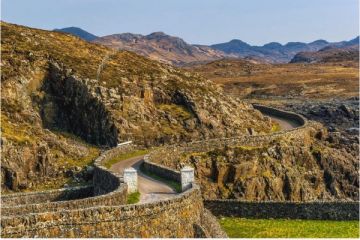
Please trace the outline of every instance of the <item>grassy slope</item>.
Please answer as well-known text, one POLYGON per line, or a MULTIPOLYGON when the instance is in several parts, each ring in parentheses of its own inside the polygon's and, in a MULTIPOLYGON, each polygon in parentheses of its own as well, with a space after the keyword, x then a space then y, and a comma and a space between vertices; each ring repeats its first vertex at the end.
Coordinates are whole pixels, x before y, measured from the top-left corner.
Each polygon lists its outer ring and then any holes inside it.
POLYGON ((229 237, 236 238, 310 238, 359 238, 359 221, 337 221, 315 220, 296 220, 274 219, 252 219, 230 218, 220 218, 220 224, 227 233, 229 237))
POLYGON ((223 86, 225 91, 236 96, 254 96, 258 95, 281 96, 301 96, 313 98, 324 98, 337 96, 346 97, 357 96, 359 85, 358 81, 359 75, 358 68, 358 64, 353 62, 348 62, 332 64, 279 64, 275 65, 265 64, 252 64, 248 62, 239 60, 220 60, 205 65, 192 67, 192 71, 200 73, 206 77, 223 86), (251 69, 250 74, 246 69, 251 69))

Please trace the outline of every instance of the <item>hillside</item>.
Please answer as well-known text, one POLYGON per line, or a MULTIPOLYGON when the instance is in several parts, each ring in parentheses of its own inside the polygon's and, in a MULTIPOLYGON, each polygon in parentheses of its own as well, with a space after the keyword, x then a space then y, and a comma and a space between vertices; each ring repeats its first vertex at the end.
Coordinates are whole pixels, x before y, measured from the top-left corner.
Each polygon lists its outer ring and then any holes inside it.
POLYGON ((71 35, 77 36, 84 40, 89 41, 91 41, 99 37, 86 31, 80 28, 74 27, 66 27, 68 28, 54 29, 54 31, 66 33, 73 34, 71 35))
POLYGON ((90 43, 64 33, 39 30, 2 22, 2 53, 2 77, 1 86, 2 142, 3 150, 1 172, 3 191, 26 189, 52 181, 58 187, 64 184, 58 179, 66 179, 70 181, 69 176, 82 177, 86 175, 87 167, 93 159, 90 153, 97 155, 89 143, 99 146, 113 146, 122 141, 133 140, 136 144, 148 146, 209 138, 248 134, 252 132, 269 132, 272 126, 270 122, 248 104, 228 97, 213 83, 198 76, 126 51, 116 51, 100 45, 90 43), (82 175, 75 175, 81 171, 82 175))
POLYGON ((207 61, 222 58, 224 54, 207 46, 195 45, 188 44, 181 38, 170 36, 162 32, 155 32, 145 36, 138 34, 125 33, 106 36, 95 39, 93 42, 101 44, 112 48, 132 51, 141 55, 149 57, 151 59, 171 64, 180 65, 185 63, 207 61))
POLYGON ((319 63, 309 64, 305 65, 300 63, 296 64, 269 64, 257 61, 253 61, 234 59, 223 59, 214 61, 206 64, 191 66, 186 69, 200 74, 206 78, 211 80, 223 87, 226 93, 232 95, 243 98, 292 98, 311 99, 341 97, 351 97, 358 96, 358 89, 359 85, 358 80, 359 75, 358 68, 358 62, 351 62, 347 61, 343 62, 319 63))
POLYGON ((326 47, 316 52, 301 52, 295 55, 293 59, 292 58, 291 63, 321 63, 340 62, 344 62, 348 61, 357 62, 359 61, 359 46, 358 44, 356 45, 349 46, 343 47, 331 47, 333 46, 326 47))

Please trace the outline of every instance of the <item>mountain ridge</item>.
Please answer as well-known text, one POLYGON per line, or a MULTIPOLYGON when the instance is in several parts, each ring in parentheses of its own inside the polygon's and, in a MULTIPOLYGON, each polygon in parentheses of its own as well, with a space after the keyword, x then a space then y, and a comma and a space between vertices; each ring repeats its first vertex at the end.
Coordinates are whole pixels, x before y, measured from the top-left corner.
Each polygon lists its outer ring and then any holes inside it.
MULTIPOLYGON (((161 31, 157 31, 147 35, 131 33, 124 33, 114 34, 93 38, 89 41, 104 45, 116 49, 132 51, 155 60, 170 64, 182 66, 190 63, 201 62, 207 62, 225 58, 261 58, 265 61, 273 63, 289 63, 299 52, 316 52, 328 46, 335 46, 339 47, 352 45, 355 42, 359 42, 359 36, 348 41, 334 42, 329 42, 323 39, 319 39, 308 43, 295 41, 282 44, 278 42, 273 42, 267 43, 261 46, 252 45, 239 39, 233 39, 228 42, 209 45, 193 44, 188 43, 180 37, 169 35, 161 31)), ((87 40, 77 32, 72 31, 68 31, 68 33, 75 35, 87 40)), ((67 32, 66 27, 63 31, 67 32)))

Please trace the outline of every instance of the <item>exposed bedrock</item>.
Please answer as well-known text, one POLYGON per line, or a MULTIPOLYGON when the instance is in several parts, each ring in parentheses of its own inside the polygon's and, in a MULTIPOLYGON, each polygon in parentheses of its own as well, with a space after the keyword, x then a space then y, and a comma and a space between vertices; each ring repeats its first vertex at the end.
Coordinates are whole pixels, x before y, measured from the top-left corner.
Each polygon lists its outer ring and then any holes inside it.
MULTIPOLYGON (((303 201, 326 200, 357 200, 359 195, 359 180, 358 173, 359 165, 357 159, 342 149, 336 149, 326 145, 327 132, 323 129, 314 130, 304 142, 304 138, 290 139, 287 133, 281 138, 266 142, 260 142, 251 145, 240 142, 231 146, 213 148, 213 150, 207 150, 207 144, 205 140, 203 150, 199 149, 172 157, 168 157, 167 153, 162 153, 163 157, 158 160, 160 164, 179 169, 183 166, 190 165, 194 167, 197 180, 201 187, 204 199, 238 199, 252 201, 303 201)), ((176 155, 173 151, 169 151, 169 156, 176 155)))
POLYGON ((40 104, 41 114, 44 126, 50 128, 57 128, 74 134, 93 144, 100 145, 115 146, 117 142, 118 131, 115 126, 108 111, 105 108, 104 104, 91 94, 87 86, 73 76, 68 75, 65 70, 61 69, 58 64, 51 64, 49 74, 45 81, 42 89, 46 94, 40 104))
POLYGON ((47 176, 51 170, 50 167, 50 163, 49 148, 47 144, 40 142, 40 143, 28 146, 14 146, 11 144, 2 142, 2 156, 1 179, 2 187, 8 189, 16 190, 28 188, 30 183, 28 180, 35 180, 36 177, 41 178, 47 176))

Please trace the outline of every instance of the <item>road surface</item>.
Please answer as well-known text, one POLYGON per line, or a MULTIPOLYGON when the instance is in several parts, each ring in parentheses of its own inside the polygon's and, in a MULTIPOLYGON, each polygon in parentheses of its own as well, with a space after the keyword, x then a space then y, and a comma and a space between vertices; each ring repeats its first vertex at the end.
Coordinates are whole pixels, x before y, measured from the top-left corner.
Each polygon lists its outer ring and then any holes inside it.
POLYGON ((149 177, 141 172, 139 168, 143 160, 143 156, 137 156, 139 157, 128 158, 130 159, 123 160, 111 166, 111 170, 123 174, 124 169, 127 168, 132 167, 136 169, 138 174, 138 187, 140 194, 140 203, 152 202, 169 198, 178 193, 173 189, 164 183, 149 177))
POLYGON ((301 126, 300 124, 295 121, 289 120, 289 119, 276 116, 267 114, 262 114, 271 118, 271 119, 279 124, 281 128, 281 130, 288 130, 301 126))

